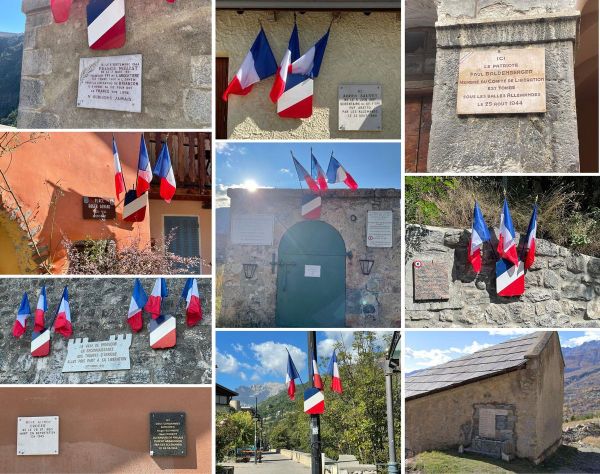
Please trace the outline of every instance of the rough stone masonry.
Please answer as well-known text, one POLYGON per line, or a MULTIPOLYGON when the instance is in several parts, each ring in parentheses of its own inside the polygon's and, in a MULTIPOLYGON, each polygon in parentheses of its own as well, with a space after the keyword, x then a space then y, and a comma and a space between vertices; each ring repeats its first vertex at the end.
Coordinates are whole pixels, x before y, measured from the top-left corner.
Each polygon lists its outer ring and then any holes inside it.
MULTIPOLYGON (((477 276, 467 260, 467 248, 471 232, 461 229, 427 227, 409 224, 406 228, 406 258, 405 314, 407 327, 600 327, 600 259, 580 254, 542 239, 537 239, 535 264, 525 273, 525 293, 519 297, 500 297, 496 295, 495 256, 488 243, 484 244, 482 272, 477 276), (449 299, 442 301, 414 302, 413 264, 416 260, 442 263, 449 271, 449 299)), ((497 246, 497 240, 492 236, 492 245, 497 246)))
POLYGON ((174 5, 164 1, 126 0, 127 42, 123 48, 104 51, 94 51, 88 47, 86 6, 88 0, 74 0, 69 21, 55 25, 50 8, 50 0, 22 0, 22 10, 27 16, 26 20, 18 124, 19 128, 41 129, 52 128, 210 128, 211 120, 212 68, 211 49, 211 2, 207 0, 178 0, 174 5), (80 57, 91 57, 126 55, 141 54, 143 58, 142 113, 134 113, 78 108, 77 99, 80 57))
MULTIPOLYGON (((133 334, 130 350, 131 370, 61 373, 67 352, 67 339, 58 334, 52 334, 50 355, 42 358, 33 358, 30 353, 30 346, 33 318, 29 319, 27 332, 18 340, 12 334, 12 328, 23 293, 28 293, 31 310, 35 311, 38 295, 42 285, 46 285, 48 304, 46 323, 48 327, 55 314, 65 285, 69 287, 69 299, 73 328, 73 334, 70 339, 87 337, 90 342, 108 340, 111 335, 132 334, 126 320, 134 282, 132 278, 26 278, 24 279, 0 279, 0 384, 7 384, 175 384, 210 384, 212 379, 211 351, 211 285, 209 279, 198 279, 198 286, 202 301, 203 318, 200 324, 192 328, 186 327, 184 302, 180 298, 186 278, 167 278, 168 295, 162 306, 165 313, 173 315, 177 321, 177 345, 172 349, 154 350, 149 346, 148 324, 151 316, 144 312, 144 327, 140 332, 133 334)), ((156 279, 144 278, 142 282, 145 292, 149 295, 156 279)))

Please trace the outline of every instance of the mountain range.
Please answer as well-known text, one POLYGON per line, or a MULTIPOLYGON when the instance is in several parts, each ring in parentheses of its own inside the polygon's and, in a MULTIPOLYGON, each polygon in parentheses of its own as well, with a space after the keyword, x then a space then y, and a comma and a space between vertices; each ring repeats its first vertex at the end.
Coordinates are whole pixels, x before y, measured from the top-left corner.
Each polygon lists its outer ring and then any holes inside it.
POLYGON ((565 365, 565 416, 569 418, 573 416, 578 417, 600 412, 600 341, 590 341, 579 346, 570 348, 566 347, 562 348, 565 365))
MULTIPOLYGON (((10 122, 6 120, 8 116, 18 108, 20 89, 21 68, 23 48, 23 34, 0 32, 0 124, 13 125, 12 120, 10 122)), ((14 112, 12 117, 16 117, 14 112)))
POLYGON ((260 403, 267 399, 276 395, 285 390, 285 383, 269 382, 262 384, 255 384, 248 386, 240 386, 234 390, 240 395, 234 398, 240 401, 242 406, 255 406, 256 396, 259 404, 260 403))

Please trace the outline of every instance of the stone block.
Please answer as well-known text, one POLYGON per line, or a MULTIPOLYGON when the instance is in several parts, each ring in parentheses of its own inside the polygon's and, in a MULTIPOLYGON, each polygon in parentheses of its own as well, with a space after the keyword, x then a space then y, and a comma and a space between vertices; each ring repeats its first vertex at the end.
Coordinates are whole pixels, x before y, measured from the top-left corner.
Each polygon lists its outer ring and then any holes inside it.
POLYGON ((50 49, 35 49, 31 50, 24 50, 23 54, 22 71, 22 76, 34 76, 47 75, 52 73, 52 54, 50 49))
POLYGON ((24 108, 19 110, 18 119, 18 127, 26 129, 51 129, 60 128, 60 120, 57 115, 45 112, 38 112, 24 108))
POLYGON ((40 109, 44 104, 44 81, 36 79, 23 78, 21 82, 20 97, 20 107, 23 107, 33 109, 40 109))
POLYGON ((210 90, 189 89, 184 92, 184 112, 187 119, 195 123, 199 129, 209 127, 212 122, 211 97, 212 95, 210 90))
POLYGON ((203 55, 201 56, 195 56, 191 58, 192 85, 196 87, 212 87, 212 57, 209 55, 203 55))

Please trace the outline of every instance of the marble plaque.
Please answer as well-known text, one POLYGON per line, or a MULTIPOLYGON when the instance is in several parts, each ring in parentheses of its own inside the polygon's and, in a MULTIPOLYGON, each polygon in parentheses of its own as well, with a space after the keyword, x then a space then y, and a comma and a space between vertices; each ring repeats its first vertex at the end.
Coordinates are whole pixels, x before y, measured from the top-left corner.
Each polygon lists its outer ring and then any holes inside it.
POLYGON ((246 214, 242 215, 236 215, 232 216, 231 225, 231 243, 241 245, 252 245, 269 246, 273 245, 274 219, 274 215, 260 214, 246 214))
POLYGON ((321 274, 321 266, 319 265, 305 265, 305 269, 304 274, 305 277, 320 278, 321 274))
POLYGON ((18 417, 17 436, 17 455, 21 456, 34 455, 59 455, 59 416, 47 416, 45 417, 18 417))
POLYGON ((545 48, 541 47, 534 48, 498 49, 461 51, 460 57, 457 98, 457 114, 502 114, 541 113, 546 112, 545 61, 545 48))
POLYGON ((338 88, 338 128, 342 131, 382 131, 382 86, 378 84, 368 84, 364 85, 350 84, 341 84, 338 88))
POLYGON ((186 414, 181 412, 175 413, 150 413, 150 456, 186 456, 186 414))
POLYGON ((103 341, 89 342, 87 338, 71 339, 68 343, 68 353, 62 371, 63 373, 70 372, 106 371, 115 370, 130 370, 130 355, 129 351, 132 338, 131 334, 124 335, 113 335, 107 340, 103 341))
POLYGON ((142 106, 142 55, 135 55, 80 58, 80 63, 77 107, 87 108, 140 113, 142 106))
POLYGON ((414 301, 441 301, 449 299, 449 282, 448 265, 437 262, 428 262, 415 260, 413 264, 414 296, 414 301))
POLYGON ((367 247, 391 248, 393 244, 393 211, 368 211, 367 216, 367 247))
POLYGON ((86 219, 99 220, 116 219, 116 214, 115 203, 114 199, 109 199, 98 197, 91 197, 83 196, 83 218, 86 219))

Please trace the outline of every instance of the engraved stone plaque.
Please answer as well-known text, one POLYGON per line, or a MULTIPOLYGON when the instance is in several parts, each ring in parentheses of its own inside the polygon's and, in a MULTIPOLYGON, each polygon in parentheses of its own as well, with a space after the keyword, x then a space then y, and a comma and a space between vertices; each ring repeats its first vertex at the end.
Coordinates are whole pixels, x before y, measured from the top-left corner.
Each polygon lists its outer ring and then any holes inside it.
POLYGON ((182 412, 175 413, 150 413, 150 456, 186 456, 186 414, 182 412))
POLYGON ((80 63, 77 107, 87 108, 141 113, 142 104, 142 55, 135 55, 80 58, 80 63))
POLYGON ((439 262, 427 262, 416 260, 413 264, 414 296, 414 301, 437 301, 449 299, 449 278, 447 265, 439 262))
POLYGON ((393 211, 368 211, 367 216, 367 247, 391 248, 393 244, 393 211))
POLYGON ((132 338, 131 334, 117 335, 110 336, 109 340, 103 341, 89 342, 87 338, 71 339, 68 343, 68 353, 62 371, 63 373, 70 372, 104 371, 113 370, 126 370, 130 369, 130 355, 129 350, 132 338))
POLYGON ((100 220, 115 219, 116 217, 115 203, 114 199, 107 199, 99 197, 91 197, 83 196, 83 218, 86 219, 100 220))
POLYGON ((372 85, 341 84, 338 89, 338 128, 342 131, 382 131, 382 96, 381 92, 382 86, 377 84, 372 85))
POLYGON ((32 455, 59 455, 59 416, 48 416, 46 417, 19 417, 17 431, 17 455, 21 456, 32 455))
POLYGON ((231 221, 231 243, 241 245, 252 245, 271 246, 273 243, 274 221, 274 216, 265 214, 246 214, 244 215, 233 215, 231 221))
POLYGON ((483 408, 479 410, 479 436, 487 438, 495 439, 496 435, 496 409, 485 409, 483 408))
POLYGON ((526 48, 475 50, 460 51, 457 99, 457 114, 502 114, 541 113, 546 112, 545 61, 545 48, 541 47, 526 48))

